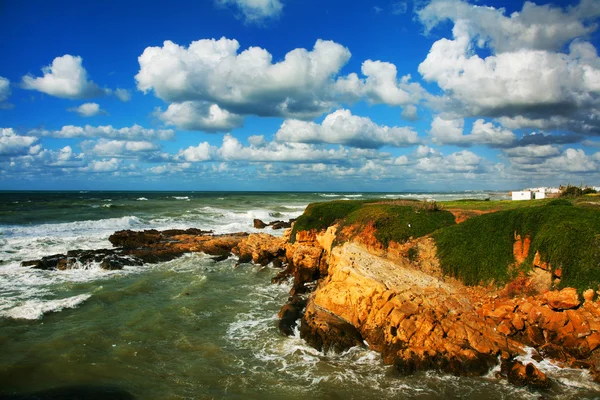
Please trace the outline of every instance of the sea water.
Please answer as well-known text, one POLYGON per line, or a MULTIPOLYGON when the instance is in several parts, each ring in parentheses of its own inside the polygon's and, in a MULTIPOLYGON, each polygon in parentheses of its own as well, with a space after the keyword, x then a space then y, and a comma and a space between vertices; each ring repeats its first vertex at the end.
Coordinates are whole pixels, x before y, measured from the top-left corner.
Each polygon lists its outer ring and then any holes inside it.
MULTIPOLYGON (((336 199, 405 198, 447 200, 459 198, 507 198, 507 193, 349 193, 57 192, 4 192, 0 194, 0 395, 16 395, 55 389, 62 393, 99 393, 98 398, 175 399, 320 399, 407 398, 430 399, 453 398, 491 399, 552 398, 599 398, 600 390, 585 371, 560 368, 550 363, 537 365, 558 380, 550 391, 538 392, 512 386, 496 378, 494 369, 486 377, 464 378, 429 371, 401 377, 372 350, 357 347, 343 353, 322 353, 308 346, 297 334, 285 338, 276 327, 277 313, 287 299, 290 283, 279 285, 269 283, 277 269, 246 264, 237 265, 234 257, 218 263, 203 254, 190 254, 169 262, 108 272, 94 265, 66 271, 41 271, 21 267, 19 262, 74 249, 110 248, 107 236, 120 229, 200 228, 218 233, 253 232, 252 219, 259 218, 266 222, 296 218, 310 202, 336 199)), ((264 231, 279 236, 282 232, 268 229, 264 231)))

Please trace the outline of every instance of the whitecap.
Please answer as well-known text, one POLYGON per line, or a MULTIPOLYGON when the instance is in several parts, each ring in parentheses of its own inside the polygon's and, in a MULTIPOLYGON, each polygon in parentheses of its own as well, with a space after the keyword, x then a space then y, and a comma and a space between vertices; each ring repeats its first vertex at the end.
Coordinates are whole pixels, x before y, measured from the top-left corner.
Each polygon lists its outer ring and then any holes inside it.
POLYGON ((140 198, 135 199, 138 201, 148 201, 148 199, 144 197, 140 197, 140 198))
POLYGON ((91 297, 91 294, 83 294, 62 299, 52 300, 45 300, 37 299, 25 301, 24 303, 16 307, 0 312, 0 316, 8 318, 33 320, 43 318, 43 315, 52 312, 59 312, 64 309, 75 308, 91 297))
POLYGON ((171 197, 177 200, 183 200, 188 201, 190 200, 189 196, 173 196, 171 197))

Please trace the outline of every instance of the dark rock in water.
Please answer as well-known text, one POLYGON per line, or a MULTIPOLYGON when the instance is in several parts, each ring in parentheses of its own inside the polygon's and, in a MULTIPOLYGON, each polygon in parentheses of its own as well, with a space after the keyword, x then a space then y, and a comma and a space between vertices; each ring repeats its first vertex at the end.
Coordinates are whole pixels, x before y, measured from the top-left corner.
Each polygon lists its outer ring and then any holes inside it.
POLYGON ((120 247, 113 249, 85 250, 73 250, 63 254, 49 256, 36 260, 22 262, 21 266, 47 270, 57 269, 62 270, 91 265, 97 263, 102 268, 109 270, 117 270, 127 266, 135 266, 172 260, 190 252, 203 252, 207 254, 217 256, 217 260, 224 260, 231 254, 231 250, 243 239, 249 235, 242 233, 237 233, 226 235, 213 235, 209 232, 196 229, 189 229, 185 230, 173 230, 159 231, 155 230, 137 231, 119 231, 109 237, 112 244, 120 247))
POLYGON ((501 374, 507 377, 509 382, 517 386, 527 386, 540 389, 545 389, 550 387, 550 381, 545 374, 531 363, 525 365, 521 362, 513 359, 503 360, 501 367, 501 374))
POLYGON ((4 395, 0 394, 0 400, 109 400, 132 400, 136 398, 129 392, 117 387, 97 386, 86 386, 81 385, 77 386, 72 386, 60 387, 28 394, 4 395))
POLYGON ((273 230, 275 230, 291 228, 292 224, 295 220, 296 219, 291 219, 288 221, 274 221, 269 224, 273 230))
POLYGON ((318 350, 325 352, 331 350, 337 352, 341 352, 355 346, 363 346, 363 339, 359 331, 353 325, 339 317, 326 311, 311 303, 305 312, 301 320, 300 335, 307 343, 318 350))
POLYGON ((212 260, 216 262, 220 262, 225 260, 229 258, 229 255, 220 255, 211 257, 212 260))
POLYGON ((255 219, 254 218, 253 223, 254 228, 259 229, 263 229, 268 225, 261 220, 259 219, 255 219))
POLYGON ((292 296, 289 300, 282 308, 278 314, 279 320, 277 325, 279 329, 284 335, 289 336, 293 335, 298 321, 302 315, 303 310, 306 306, 307 300, 299 296, 292 296))

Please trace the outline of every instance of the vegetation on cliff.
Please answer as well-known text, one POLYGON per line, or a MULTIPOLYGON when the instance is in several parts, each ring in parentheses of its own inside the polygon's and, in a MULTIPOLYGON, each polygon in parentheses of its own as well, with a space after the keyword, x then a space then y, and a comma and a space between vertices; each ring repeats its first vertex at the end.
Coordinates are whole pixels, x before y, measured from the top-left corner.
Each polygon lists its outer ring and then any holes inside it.
POLYGON ((461 279, 467 284, 492 283, 502 284, 506 282, 520 271, 526 271, 532 268, 534 254, 539 251, 542 256, 542 261, 549 263, 553 270, 561 269, 562 278, 558 287, 574 287, 581 291, 590 288, 596 288, 600 282, 600 212, 594 208, 574 207, 567 199, 551 200, 540 207, 524 207, 482 215, 468 220, 464 223, 437 231, 432 235, 436 241, 441 265, 444 272, 461 279), (515 234, 531 239, 529 255, 520 265, 510 268, 515 262, 513 247, 515 240, 515 234))
POLYGON ((454 217, 450 212, 440 209, 436 203, 413 201, 383 202, 371 201, 333 201, 310 204, 302 215, 295 222, 290 241, 294 242, 296 232, 304 230, 323 230, 337 222, 342 222, 345 227, 352 226, 359 228, 363 228, 370 224, 375 228, 375 236, 385 247, 392 241, 403 243, 410 239, 423 236, 441 228, 455 224, 454 217))

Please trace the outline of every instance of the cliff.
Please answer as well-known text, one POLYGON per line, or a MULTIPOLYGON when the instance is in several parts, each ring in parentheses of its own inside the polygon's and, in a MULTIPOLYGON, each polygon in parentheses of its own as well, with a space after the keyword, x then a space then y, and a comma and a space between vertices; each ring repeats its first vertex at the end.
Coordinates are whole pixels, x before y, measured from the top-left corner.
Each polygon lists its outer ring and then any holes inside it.
POLYGON ((327 205, 313 205, 297 222, 308 230, 296 228, 292 233, 292 243, 286 244, 287 272, 295 278, 289 302, 282 308, 282 331, 289 334, 293 329, 293 316, 300 318, 300 334, 307 342, 320 349, 340 351, 355 345, 366 345, 382 354, 385 362, 395 365, 401 372, 432 369, 463 375, 483 375, 501 361, 500 374, 514 384, 544 388, 550 385, 548 378, 532 364, 523 365, 516 358, 532 347, 538 359, 549 359, 562 365, 588 369, 598 380, 600 364, 600 303, 595 301, 600 257, 598 246, 592 247, 600 233, 598 210, 578 208, 562 203, 533 208, 506 211, 489 214, 473 212, 465 222, 463 212, 459 226, 447 219, 449 212, 416 204, 355 203, 341 206, 335 205, 336 219, 325 218, 327 205), (568 285, 573 282, 586 283, 575 288, 568 285), (455 246, 448 251, 450 241, 455 246))

